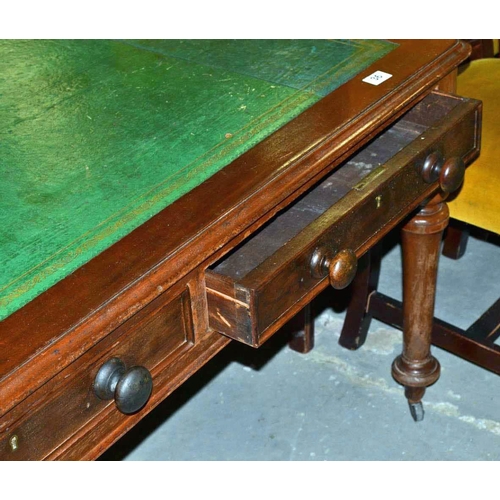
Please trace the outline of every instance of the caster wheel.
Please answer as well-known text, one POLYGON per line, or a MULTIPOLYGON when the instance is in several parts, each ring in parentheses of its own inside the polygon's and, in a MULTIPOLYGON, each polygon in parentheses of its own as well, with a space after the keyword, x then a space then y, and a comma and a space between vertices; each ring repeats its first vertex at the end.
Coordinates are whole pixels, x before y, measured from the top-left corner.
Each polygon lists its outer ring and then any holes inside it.
POLYGON ((422 402, 417 402, 419 403, 409 403, 410 412, 415 422, 423 421, 424 417, 424 411, 422 402))

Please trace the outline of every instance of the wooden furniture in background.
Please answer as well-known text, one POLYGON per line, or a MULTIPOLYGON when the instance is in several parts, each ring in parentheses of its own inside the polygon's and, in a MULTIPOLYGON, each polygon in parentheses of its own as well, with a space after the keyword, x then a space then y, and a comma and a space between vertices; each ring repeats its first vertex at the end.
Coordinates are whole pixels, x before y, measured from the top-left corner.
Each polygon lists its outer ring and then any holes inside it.
POLYGON ((467 39, 466 42, 470 44, 471 48, 471 53, 469 57, 470 61, 478 59, 486 58, 499 57, 499 40, 485 39, 467 39))
MULTIPOLYGON (((466 250, 466 245, 470 230, 481 229, 483 237, 488 237, 494 242, 496 235, 500 234, 500 150, 498 139, 500 132, 500 59, 483 55, 482 59, 473 60, 464 67, 459 76, 458 83, 458 90, 461 94, 477 98, 483 102, 483 125, 481 154, 468 171, 458 196, 449 203, 452 221, 451 230, 445 239, 443 254, 451 258, 460 258, 466 250)), ((436 321, 436 341, 447 349, 500 375, 500 346, 494 343, 500 336, 500 298, 465 331, 447 323, 436 321)), ((500 262, 492 262, 492 266, 498 267, 500 262)), ((489 54, 493 56, 493 49, 489 54)))

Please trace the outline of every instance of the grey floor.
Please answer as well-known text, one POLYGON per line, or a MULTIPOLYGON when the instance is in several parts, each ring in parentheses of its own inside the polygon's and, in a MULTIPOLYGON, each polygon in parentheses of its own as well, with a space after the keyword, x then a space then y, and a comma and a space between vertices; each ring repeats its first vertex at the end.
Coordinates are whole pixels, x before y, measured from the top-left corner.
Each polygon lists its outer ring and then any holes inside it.
MULTIPOLYGON (((258 351, 234 342, 209 363, 104 455, 103 460, 145 461, 150 460, 188 461, 201 460, 258 460, 262 461, 317 460, 339 461, 370 460, 500 460, 500 377, 437 348, 432 348, 442 367, 441 379, 425 393, 425 420, 416 424, 411 418, 401 389, 389 374, 392 361, 401 349, 401 332, 373 320, 366 344, 357 351, 344 350, 337 342, 343 322, 345 297, 340 295, 333 308, 324 307, 316 318, 316 347, 304 356, 287 348, 285 338, 277 334, 258 351)), ((436 315, 463 328, 468 326, 500 296, 500 245, 471 237, 465 256, 459 261, 441 258, 438 281, 436 315)), ((401 296, 400 250, 397 244, 389 248, 382 261, 380 291, 397 298, 401 296)))

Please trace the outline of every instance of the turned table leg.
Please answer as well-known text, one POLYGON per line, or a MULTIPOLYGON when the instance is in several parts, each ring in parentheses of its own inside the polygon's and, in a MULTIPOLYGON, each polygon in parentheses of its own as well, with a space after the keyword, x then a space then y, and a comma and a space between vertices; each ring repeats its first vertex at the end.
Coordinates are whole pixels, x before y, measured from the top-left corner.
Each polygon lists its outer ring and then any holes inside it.
POLYGON ((449 217, 448 207, 439 194, 432 200, 412 219, 402 228, 403 266, 403 353, 395 359, 392 368, 393 378, 404 386, 411 413, 415 421, 422 420, 424 415, 421 400, 427 387, 433 384, 439 378, 440 366, 438 362, 430 353, 431 337, 434 312, 435 292, 440 246, 443 232, 447 225, 449 217))

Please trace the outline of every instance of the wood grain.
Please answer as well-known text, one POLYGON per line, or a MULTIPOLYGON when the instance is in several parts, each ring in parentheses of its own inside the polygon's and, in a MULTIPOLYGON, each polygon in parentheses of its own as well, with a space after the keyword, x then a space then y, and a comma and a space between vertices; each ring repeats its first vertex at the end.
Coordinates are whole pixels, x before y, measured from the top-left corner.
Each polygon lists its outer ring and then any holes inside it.
MULTIPOLYGON (((180 294, 189 286, 194 335, 193 345, 171 363, 159 364, 153 373, 155 389, 148 405, 139 414, 125 417, 109 404, 77 431, 72 431, 44 449, 53 448, 45 458, 88 459, 95 458, 229 342, 228 338, 208 330, 202 273, 337 167, 422 99, 469 54, 469 46, 453 40, 400 40, 396 49, 327 96, 235 160, 222 170, 176 201, 96 257, 4 320, 0 322, 0 425, 6 431, 11 423, 29 418, 29 412, 36 412, 37 404, 28 409, 30 398, 39 401, 66 369, 70 373, 95 348, 96 356, 109 351, 100 347, 115 330, 130 321, 145 307, 164 293, 180 294), (378 69, 386 70, 394 75, 382 86, 369 86, 360 80, 378 69)), ((297 302, 296 307, 304 307, 316 292, 309 292, 297 302)), ((369 238, 357 248, 363 254, 377 238, 369 238)), ((406 210, 414 210, 423 199, 410 200, 406 210)), ((436 189, 429 185, 429 193, 436 189)))

